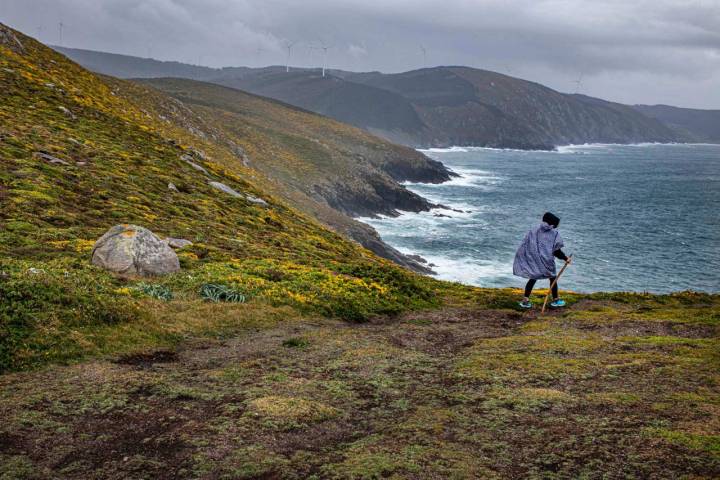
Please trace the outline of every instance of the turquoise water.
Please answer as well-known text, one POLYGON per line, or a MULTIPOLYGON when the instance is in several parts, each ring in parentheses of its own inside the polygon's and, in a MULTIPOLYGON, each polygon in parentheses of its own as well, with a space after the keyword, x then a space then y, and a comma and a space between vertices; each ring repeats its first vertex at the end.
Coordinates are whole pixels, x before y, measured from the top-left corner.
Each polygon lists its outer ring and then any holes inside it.
POLYGON ((408 188, 433 201, 461 211, 438 209, 429 212, 404 214, 396 218, 362 219, 375 227, 386 241, 403 252, 420 254, 434 264, 439 278, 483 286, 522 286, 524 281, 512 275, 512 263, 515 251, 527 230, 538 222, 544 211, 551 211, 561 218, 560 231, 565 241, 565 252, 574 254, 576 260, 561 281, 561 286, 579 291, 637 291, 664 292, 684 290, 720 291, 720 146, 710 145, 594 145, 561 147, 558 152, 535 152, 466 148, 424 151, 427 155, 442 162, 462 177, 440 185, 408 184, 408 188))

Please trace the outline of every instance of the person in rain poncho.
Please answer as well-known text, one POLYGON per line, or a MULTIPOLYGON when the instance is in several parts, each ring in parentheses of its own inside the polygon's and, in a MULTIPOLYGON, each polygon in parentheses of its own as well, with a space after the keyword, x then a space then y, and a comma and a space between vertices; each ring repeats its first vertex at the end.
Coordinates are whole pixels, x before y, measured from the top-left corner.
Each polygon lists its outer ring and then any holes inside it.
POLYGON ((559 218, 548 211, 543 217, 540 225, 530 230, 526 235, 515 256, 513 267, 513 274, 528 279, 525 289, 523 300, 519 303, 522 308, 531 308, 530 296, 537 280, 542 279, 548 279, 552 287, 553 302, 549 305, 554 308, 565 306, 565 302, 559 298, 557 282, 553 285, 556 276, 555 257, 563 260, 569 264, 570 260, 562 251, 564 244, 560 234, 557 230, 560 222, 559 218))

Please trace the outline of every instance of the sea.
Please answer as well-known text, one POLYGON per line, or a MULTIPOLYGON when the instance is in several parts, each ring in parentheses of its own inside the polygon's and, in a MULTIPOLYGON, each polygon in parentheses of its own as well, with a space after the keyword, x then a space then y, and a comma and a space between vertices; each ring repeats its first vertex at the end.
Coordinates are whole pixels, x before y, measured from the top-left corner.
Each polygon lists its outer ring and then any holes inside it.
POLYGON ((720 292, 720 145, 692 144, 589 144, 560 147, 555 151, 525 151, 462 147, 422 150, 428 156, 441 162, 460 176, 441 184, 406 183, 407 188, 443 207, 420 213, 403 213, 399 216, 360 219, 376 228, 384 240, 404 253, 421 255, 430 263, 438 278, 484 287, 523 287, 525 280, 512 275, 512 265, 515 252, 527 231, 538 225, 544 212, 549 211, 561 218, 559 230, 565 243, 564 252, 574 255, 574 261, 560 280, 560 287, 580 292, 625 291, 663 293, 687 290, 720 292))

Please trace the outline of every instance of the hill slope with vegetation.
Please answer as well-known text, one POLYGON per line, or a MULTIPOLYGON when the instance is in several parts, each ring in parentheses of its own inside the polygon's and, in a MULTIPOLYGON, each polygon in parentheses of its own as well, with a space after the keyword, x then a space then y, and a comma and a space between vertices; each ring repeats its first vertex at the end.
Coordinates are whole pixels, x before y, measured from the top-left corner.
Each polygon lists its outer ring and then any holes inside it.
MULTIPOLYGON (((435 67, 394 74, 375 72, 357 73, 332 70, 324 78, 318 69, 293 69, 288 74, 283 67, 248 68, 244 67, 216 69, 77 49, 59 49, 81 64, 96 71, 124 77, 147 77, 170 76, 205 80, 277 99, 365 129, 389 140, 408 145, 440 147, 461 145, 532 149, 537 148, 547 149, 557 145, 591 143, 677 142, 697 141, 697 129, 678 128, 669 116, 650 114, 648 109, 637 108, 582 95, 563 94, 537 83, 489 71, 465 67, 435 67)), ((694 114, 692 123, 708 117, 694 114)))
POLYGON ((89 352, 123 348, 123 334, 129 343, 152 340, 152 332, 163 337, 160 326, 145 328, 153 315, 144 309, 138 284, 117 279, 88 264, 93 242, 114 224, 126 223, 144 226, 161 235, 190 239, 194 244, 179 252, 183 273, 165 277, 159 282, 182 296, 197 298, 198 288, 207 283, 219 283, 240 291, 262 304, 285 305, 333 316, 361 319, 375 313, 435 303, 433 282, 382 260, 330 230, 262 188, 272 183, 243 164, 237 153, 211 138, 212 133, 189 133, 195 117, 182 103, 153 91, 111 79, 101 79, 35 41, 3 26, 0 62, 0 253, 1 336, 0 369, 15 369, 51 360, 71 359, 89 352), (219 182, 244 195, 265 200, 268 206, 237 198, 213 187, 209 182, 219 182), (155 109, 174 111, 176 119, 157 117, 155 109), (189 122, 181 129, 179 118, 189 122))
POLYGON ((439 182, 449 178, 450 173, 440 164, 411 149, 391 144, 360 130, 300 109, 218 85, 179 79, 155 79, 142 82, 155 88, 145 88, 137 84, 107 78, 121 96, 142 104, 145 111, 197 139, 209 139, 231 156, 217 155, 217 159, 232 167, 238 163, 258 174, 257 181, 262 181, 264 188, 339 232, 343 233, 380 256, 417 271, 428 271, 424 266, 384 243, 369 225, 351 219, 355 215, 397 214, 399 210, 419 211, 428 209, 433 205, 398 183, 405 180, 439 182), (158 92, 157 88, 175 96, 174 100, 158 92))
MULTIPOLYGON (((144 83, 170 93, 183 102, 177 104, 152 89, 144 89, 138 85, 106 78, 106 83, 112 84, 118 95, 142 105, 145 112, 161 120, 166 127, 173 125, 198 140, 204 139, 221 145, 221 150, 231 152, 230 165, 240 162, 245 166, 265 174, 264 187, 337 231, 350 237, 378 255, 415 270, 427 272, 427 268, 384 243, 370 226, 353 220, 351 216, 394 215, 400 210, 420 211, 429 209, 432 205, 400 184, 404 181, 441 182, 450 178, 450 173, 439 163, 411 149, 388 143, 363 131, 295 107, 216 85, 175 79, 156 79, 144 83)), ((100 61, 91 52, 79 51, 84 60, 100 61)), ((203 76, 192 70, 181 70, 188 76, 203 76)), ((216 161, 223 161, 224 154, 216 155, 216 161)))
MULTIPOLYGON (((249 147, 268 145, 268 152, 298 152, 266 123, 267 103, 201 84, 165 81, 160 85, 189 104, 145 86, 93 75, 27 37, 0 24, 0 462, 0 479, 163 479, 590 478, 717 478, 720 474, 720 296, 688 292, 666 295, 620 293, 566 294, 569 308, 544 315, 515 308, 520 290, 473 288, 431 280, 387 262, 321 225, 302 211, 324 204, 251 166, 265 157, 249 147), (142 224, 160 235, 189 239, 194 243, 177 250, 183 271, 159 278, 118 278, 89 263, 94 241, 114 223, 142 224), (230 143, 246 121, 247 148, 230 143), (230 187, 238 197, 212 187, 210 181, 230 187)), ((314 157, 287 159, 313 171, 314 157)))
POLYGON ((665 105, 634 105, 634 108, 649 117, 657 119, 680 132, 691 137, 696 142, 720 143, 720 110, 709 110, 682 108, 665 105))

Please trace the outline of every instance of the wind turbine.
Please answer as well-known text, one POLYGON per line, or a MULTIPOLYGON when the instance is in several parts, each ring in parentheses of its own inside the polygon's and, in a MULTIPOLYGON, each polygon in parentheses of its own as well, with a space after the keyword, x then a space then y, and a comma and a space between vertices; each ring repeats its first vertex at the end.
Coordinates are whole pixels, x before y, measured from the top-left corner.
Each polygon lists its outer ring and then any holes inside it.
POLYGON ((328 50, 334 47, 330 46, 329 46, 322 42, 320 47, 310 47, 311 50, 322 50, 323 52, 322 76, 323 77, 327 76, 326 75, 327 63, 327 58, 328 50))
POLYGON ((61 20, 58 24, 59 32, 59 46, 63 47, 63 29, 65 26, 65 25, 61 20))
POLYGON ((328 46, 323 43, 321 49, 323 50, 323 54, 324 58, 323 59, 322 76, 325 77, 325 74, 327 66, 327 59, 328 49, 333 48, 330 46, 328 46))
POLYGON ((576 79, 573 83, 577 84, 576 85, 576 86, 575 94, 578 94, 582 85, 583 74, 581 73, 577 80, 576 79))
POLYGON ((287 52, 286 73, 290 71, 289 68, 290 61, 292 48, 297 42, 285 42, 285 47, 287 50, 287 52))
POLYGON ((427 68, 427 49, 421 43, 420 48, 423 54, 423 67, 426 68, 427 68))

